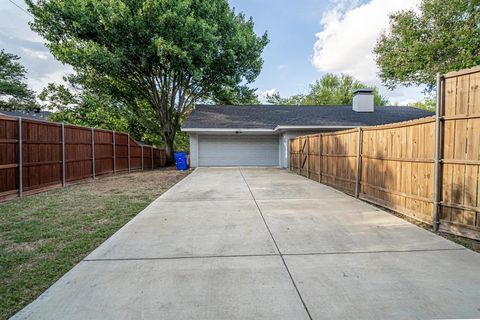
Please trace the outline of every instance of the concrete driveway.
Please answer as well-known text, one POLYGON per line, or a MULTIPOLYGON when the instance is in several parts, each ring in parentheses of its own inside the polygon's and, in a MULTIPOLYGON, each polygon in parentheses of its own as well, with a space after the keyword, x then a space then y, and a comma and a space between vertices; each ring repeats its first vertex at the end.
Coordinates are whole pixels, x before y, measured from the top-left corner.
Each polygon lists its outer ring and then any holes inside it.
POLYGON ((36 300, 14 317, 20 319, 324 319, 355 318, 359 319, 462 318, 480 318, 480 255, 406 222, 394 216, 328 187, 279 169, 200 168, 155 201, 63 277, 36 300))

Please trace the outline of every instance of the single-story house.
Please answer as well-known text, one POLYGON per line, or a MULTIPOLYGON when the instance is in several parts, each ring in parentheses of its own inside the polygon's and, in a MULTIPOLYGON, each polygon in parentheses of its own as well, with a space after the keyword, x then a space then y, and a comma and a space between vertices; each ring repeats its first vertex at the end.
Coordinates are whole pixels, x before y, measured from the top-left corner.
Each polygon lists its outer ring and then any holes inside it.
POLYGON ((181 130, 190 134, 190 162, 192 167, 205 166, 270 166, 288 168, 289 141, 292 137, 325 131, 343 130, 363 126, 379 125, 416 119, 434 115, 430 112, 412 107, 386 106, 374 106, 372 90, 362 89, 355 92, 353 100, 353 106, 288 106, 266 105, 245 106, 217 105, 197 105, 183 124, 181 130))
POLYGON ((15 117, 19 117, 36 120, 47 120, 48 118, 52 113, 53 112, 47 111, 43 111, 39 109, 35 109, 34 111, 21 111, 23 110, 18 111, 14 111, 0 110, 0 115, 10 116, 15 117))

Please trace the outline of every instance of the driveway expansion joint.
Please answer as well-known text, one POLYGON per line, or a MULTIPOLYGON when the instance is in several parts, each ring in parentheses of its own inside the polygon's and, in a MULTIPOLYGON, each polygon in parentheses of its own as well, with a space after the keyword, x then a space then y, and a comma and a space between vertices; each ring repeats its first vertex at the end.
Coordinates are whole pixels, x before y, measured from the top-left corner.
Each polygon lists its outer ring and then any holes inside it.
POLYGON ((255 257, 264 257, 281 256, 277 253, 272 253, 270 254, 249 254, 227 255, 216 255, 194 256, 183 256, 161 257, 154 257, 132 258, 90 258, 92 259, 86 258, 81 261, 88 262, 111 261, 137 261, 160 260, 172 260, 195 259, 201 259, 224 258, 232 258, 255 257))
POLYGON ((320 255, 337 255, 360 254, 365 254, 398 253, 407 253, 428 252, 432 252, 453 251, 457 251, 468 250, 465 248, 440 248, 436 249, 419 249, 397 250, 382 250, 360 251, 348 251, 326 252, 318 252, 296 253, 282 253, 283 256, 299 256, 320 255))
POLYGON ((179 199, 169 200, 165 200, 161 199, 156 202, 158 203, 177 203, 206 202, 228 202, 247 201, 251 203, 252 199, 248 199, 228 198, 222 198, 220 199, 183 199, 177 200, 179 199))
POLYGON ((261 257, 290 256, 299 256, 322 255, 336 255, 359 254, 392 253, 426 252, 456 251, 467 250, 466 248, 440 248, 438 249, 422 249, 400 250, 353 251, 325 252, 288 253, 252 254, 223 255, 186 256, 158 257, 120 258, 86 258, 81 261, 88 262, 115 261, 138 261, 161 260, 171 260, 194 259, 202 259, 225 258, 261 257))
POLYGON ((267 230, 277 250, 285 268, 295 289, 302 304, 310 320, 314 320, 313 319, 303 298, 287 265, 285 260, 273 235, 267 223, 254 195, 250 187, 243 174, 241 169, 239 169, 239 171, 246 185, 259 212, 267 230))

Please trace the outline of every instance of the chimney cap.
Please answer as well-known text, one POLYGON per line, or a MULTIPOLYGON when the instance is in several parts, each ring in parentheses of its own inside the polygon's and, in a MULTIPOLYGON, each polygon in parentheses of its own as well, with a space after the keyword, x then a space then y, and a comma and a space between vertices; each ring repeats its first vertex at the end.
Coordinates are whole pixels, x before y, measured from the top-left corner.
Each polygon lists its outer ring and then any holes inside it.
POLYGON ((354 91, 354 95, 359 94, 371 94, 373 93, 373 89, 367 88, 359 88, 354 91))

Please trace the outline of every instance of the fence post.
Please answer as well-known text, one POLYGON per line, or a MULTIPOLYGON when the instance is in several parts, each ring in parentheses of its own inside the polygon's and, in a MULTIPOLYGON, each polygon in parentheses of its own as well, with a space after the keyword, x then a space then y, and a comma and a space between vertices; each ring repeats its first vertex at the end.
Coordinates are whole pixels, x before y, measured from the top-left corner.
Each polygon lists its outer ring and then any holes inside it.
POLYGON ((113 158, 113 173, 116 174, 116 144, 115 131, 113 131, 112 134, 112 140, 113 158))
MULTIPOLYGON (((128 141, 127 142, 127 147, 128 163, 128 171, 130 174, 131 170, 131 162, 130 157, 131 159, 130 150, 130 136, 128 132, 127 137, 128 141)), ((143 159, 143 154, 142 157, 143 159)))
POLYGON ((287 160, 288 166, 288 172, 292 172, 292 141, 291 143, 290 138, 288 138, 287 151, 288 149, 287 155, 288 153, 288 162, 287 160))
POLYGON ((23 191, 23 143, 22 141, 23 139, 22 134, 23 136, 22 123, 22 118, 18 116, 18 180, 18 193, 19 197, 22 197, 23 191))
POLYGON ((64 123, 62 123, 61 126, 61 136, 62 146, 61 144, 62 152, 62 186, 65 186, 66 182, 66 178, 65 173, 66 172, 65 168, 66 164, 65 149, 65 130, 64 123))
POLYGON ((321 139, 322 141, 322 136, 319 132, 318 137, 318 146, 319 160, 319 164, 318 175, 319 183, 321 183, 321 177, 322 169, 321 171, 322 157, 322 146, 321 139))
POLYGON ((92 176, 94 180, 95 178, 95 149, 94 128, 91 128, 91 137, 92 155, 92 176))
POLYGON ((151 169, 153 170, 154 169, 153 158, 153 146, 151 146, 151 169))
MULTIPOLYGON (((154 148, 153 152, 154 150, 153 157, 153 162, 154 162, 156 158, 155 151, 156 150, 158 149, 154 148)), ((154 165, 154 169, 157 168, 155 164, 154 165)))
POLYGON ((288 143, 287 147, 288 151, 288 171, 291 172, 292 166, 292 162, 291 164, 292 158, 292 150, 291 146, 292 146, 291 138, 288 138, 288 143))
POLYGON ((437 73, 436 85, 437 85, 436 103, 435 126, 435 148, 434 171, 434 203, 432 221, 432 226, 434 231, 438 231, 440 223, 440 216, 442 192, 442 186, 443 182, 442 171, 443 170, 441 160, 443 157, 443 131, 444 123, 441 118, 442 118, 444 113, 443 94, 443 83, 440 73, 437 73))
POLYGON ((309 140, 310 136, 307 136, 306 139, 306 160, 307 164, 306 168, 307 172, 306 177, 309 178, 310 178, 309 163, 309 140))
POLYGON ((359 198, 360 191, 361 185, 361 179, 362 165, 361 156, 362 150, 363 132, 360 126, 358 129, 358 136, 357 157, 357 172, 356 177, 355 194, 355 198, 359 198))
POLYGON ((297 174, 300 174, 300 160, 302 148, 301 150, 300 145, 300 137, 297 137, 298 144, 297 142, 298 149, 297 152, 298 152, 297 155, 297 174))
POLYGON ((141 146, 141 166, 143 172, 144 169, 144 148, 142 144, 141 146))

